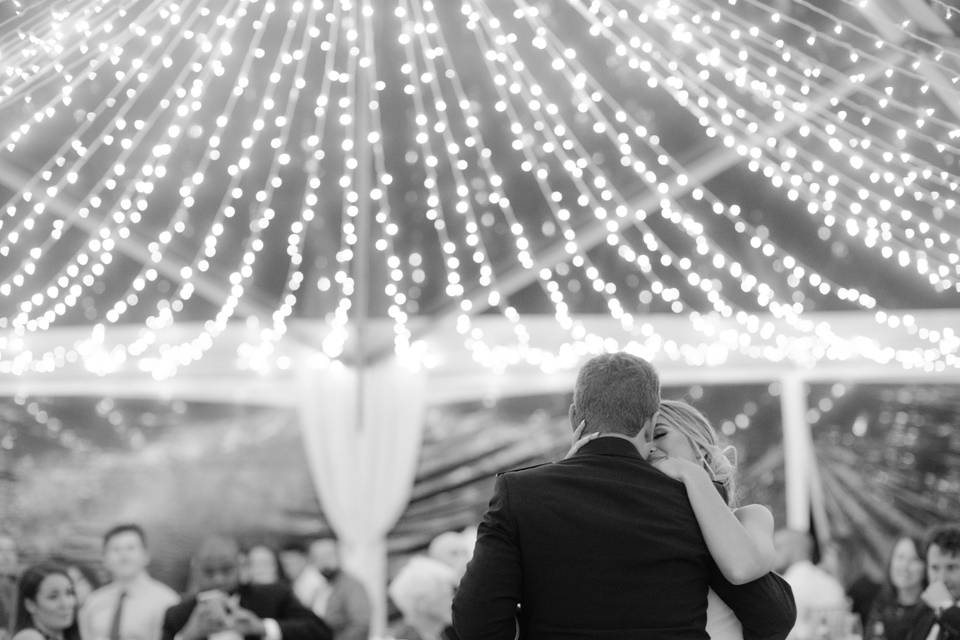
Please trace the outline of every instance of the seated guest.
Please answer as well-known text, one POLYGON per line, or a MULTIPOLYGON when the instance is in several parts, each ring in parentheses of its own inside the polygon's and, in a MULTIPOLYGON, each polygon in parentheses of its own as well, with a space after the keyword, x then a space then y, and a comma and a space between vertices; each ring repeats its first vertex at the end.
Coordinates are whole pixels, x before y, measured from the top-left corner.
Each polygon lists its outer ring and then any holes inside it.
POLYGON ((908 636, 908 640, 960 640, 960 608, 957 603, 960 599, 960 522, 933 527, 925 536, 925 559, 928 585, 920 597, 927 607, 908 636))
POLYGON ((84 640, 116 640, 120 638, 135 638, 139 640, 159 640, 163 615, 167 608, 180 600, 179 595, 172 589, 149 575, 147 569, 150 559, 145 531, 137 524, 120 524, 107 531, 103 539, 103 561, 112 581, 90 594, 80 610, 79 623, 81 634, 84 640))
POLYGON ((454 591, 457 585, 456 571, 444 563, 426 556, 415 556, 408 561, 390 583, 388 591, 390 597, 403 616, 402 624, 391 630, 391 635, 398 640, 456 640, 456 636, 451 626, 451 610, 454 591))
POLYGON ((862 628, 866 628, 867 618, 873 603, 882 586, 871 574, 863 569, 866 562, 863 542, 852 536, 837 536, 822 543, 819 566, 837 579, 844 588, 852 611, 859 617, 862 628))
POLYGON ((79 640, 80 636, 77 624, 77 604, 72 582, 64 568, 52 563, 43 563, 27 568, 20 577, 18 584, 16 606, 12 640, 79 640))
POLYGON ((302 543, 293 541, 285 544, 280 550, 279 557, 283 574, 287 577, 296 596, 303 605, 316 613, 314 606, 328 586, 317 568, 312 565, 309 560, 306 546, 302 543))
POLYGON ((830 618, 849 611, 845 590, 838 580, 825 570, 813 564, 813 539, 808 533, 789 529, 781 529, 774 534, 774 544, 778 559, 777 566, 786 566, 782 576, 791 587, 796 605, 797 614, 796 623, 789 638, 805 638, 812 637, 825 618, 830 618))
POLYGON ((278 554, 267 545, 259 544, 251 547, 245 554, 245 564, 246 582, 257 584, 270 584, 283 581, 278 554))
POLYGON ((207 638, 263 638, 267 640, 332 640, 331 630, 322 620, 301 604, 289 588, 281 584, 240 584, 240 551, 236 542, 229 538, 213 537, 204 542, 193 561, 198 593, 167 610, 163 622, 163 640, 201 640, 207 638))
POLYGON ((427 555, 444 563, 453 568, 457 576, 457 582, 463 575, 467 565, 472 556, 476 537, 476 528, 468 528, 462 532, 448 531, 438 535, 429 544, 427 555))
POLYGON ((77 599, 78 607, 78 611, 81 610, 86 600, 95 590, 101 586, 101 582, 95 571, 87 564, 61 556, 55 555, 50 559, 64 568, 72 581, 77 599))
POLYGON ((864 629, 867 638, 884 638, 888 640, 905 640, 912 629, 917 626, 919 617, 926 611, 927 606, 921 599, 921 595, 926 586, 926 572, 924 560, 921 555, 922 543, 918 540, 909 536, 901 536, 893 546, 886 567, 886 579, 870 610, 864 629))
POLYGON ((13 537, 0 532, 0 640, 4 640, 12 622, 16 604, 16 586, 19 569, 19 560, 17 546, 13 537))
POLYGON ((333 631, 334 640, 368 640, 372 613, 370 601, 365 587, 357 578, 342 569, 337 542, 331 538, 321 538, 312 542, 309 549, 310 561, 323 577, 327 588, 321 590, 312 607, 313 611, 324 619, 333 631))

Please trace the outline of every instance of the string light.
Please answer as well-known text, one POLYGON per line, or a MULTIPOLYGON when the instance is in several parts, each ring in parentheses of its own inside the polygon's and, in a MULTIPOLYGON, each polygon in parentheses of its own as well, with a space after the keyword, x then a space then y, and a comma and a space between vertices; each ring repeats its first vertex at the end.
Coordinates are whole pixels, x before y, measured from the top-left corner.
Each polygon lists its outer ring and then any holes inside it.
MULTIPOLYGON (((461 5, 462 26, 475 38, 481 55, 456 59, 446 41, 448 26, 434 2, 405 0, 383 7, 368 0, 278 4, 270 0, 235 0, 214 12, 207 3, 103 3, 103 13, 62 15, 48 29, 32 16, 19 24, 33 39, 0 38, 10 82, 0 83, 0 109, 15 104, 29 114, 0 136, 12 152, 78 109, 77 144, 58 147, 4 207, 0 254, 19 260, 0 283, 0 295, 17 310, 4 321, 11 334, 0 338, 0 372, 47 372, 77 363, 102 376, 133 365, 162 379, 204 357, 246 301, 252 338, 239 347, 240 365, 262 373, 292 365, 278 347, 298 306, 325 313, 328 329, 318 362, 346 359, 353 325, 384 309, 393 322, 393 351, 419 358, 408 316, 437 304, 423 293, 440 291, 474 360, 497 371, 525 362, 550 372, 574 366, 586 354, 618 348, 693 365, 721 364, 734 353, 767 362, 862 359, 933 371, 956 366, 960 340, 948 329, 922 326, 908 314, 885 308, 883 297, 808 265, 710 191, 608 87, 593 53, 617 64, 611 73, 664 91, 699 122, 704 132, 793 200, 803 200, 827 237, 841 229, 896 268, 909 270, 940 295, 960 285, 957 239, 949 223, 957 180, 946 159, 957 147, 946 133, 952 125, 931 105, 910 105, 893 80, 924 81, 915 67, 890 63, 886 88, 855 77, 857 100, 840 98, 829 112, 804 113, 803 143, 763 139, 762 120, 776 122, 810 106, 812 91, 826 80, 866 73, 882 59, 876 49, 903 50, 897 42, 876 48, 837 16, 807 47, 833 42, 854 64, 843 70, 753 28, 733 5, 721 12, 663 1, 633 13, 607 0, 570 8, 517 0, 508 12, 482 0, 461 5), (871 311, 876 322, 917 336, 930 347, 899 349, 841 338, 828 324, 806 318, 816 301, 805 290, 871 311), (70 319, 83 310, 97 323, 86 340, 46 352, 32 352, 23 338, 70 319), (686 315, 700 339, 684 345, 658 334, 637 310, 653 303, 686 315), (542 292, 565 339, 559 348, 544 349, 528 325, 523 298, 542 292), (594 332, 578 317, 576 296, 601 300, 629 337, 621 342, 594 332), (275 280, 261 268, 263 251, 280 245, 280 294, 256 305, 252 282, 275 280), (750 260, 738 260, 724 244, 707 242, 711 220, 721 221, 750 247, 750 260), (560 35, 563 18, 579 15, 587 23, 592 52, 560 35), (109 343, 107 329, 140 316, 144 331, 127 344, 109 343), (143 241, 148 258, 132 279, 118 274, 131 243, 143 241), (479 307, 495 309, 510 325, 510 343, 478 320, 479 307), (929 142, 941 160, 931 169, 902 145, 929 142), (166 334, 193 312, 207 320, 186 339, 166 334), (397 43, 377 40, 376 15, 400 23, 397 43), (76 218, 50 215, 60 197, 81 202, 76 218), (221 283, 223 296, 197 300, 196 291, 205 280, 221 283), (657 196, 642 208, 628 194, 642 184, 657 196), (404 229, 418 215, 433 228, 416 239, 404 229), (412 125, 411 141, 390 129, 402 118, 412 125), (99 81, 108 100, 85 110, 99 81), (47 91, 57 65, 64 71, 61 90, 47 91), (897 140, 876 139, 879 126, 897 129, 897 140), (669 57, 654 44, 661 35, 676 48, 669 57), (833 183, 843 175, 865 183, 861 189, 833 183), (488 105, 472 95, 487 88, 497 95, 488 105), (138 92, 161 98, 147 112, 138 92), (77 71, 77 59, 97 70, 95 78, 77 71), (460 81, 476 68, 483 69, 476 85, 460 81), (377 277, 385 283, 380 296, 367 289, 377 277), (381 120, 385 108, 408 109, 381 120), (685 52, 704 52, 695 66, 685 52)), ((947 70, 936 55, 930 66, 947 70)))
MULTIPOLYGON (((310 176, 306 181, 301 203, 299 217, 291 224, 287 244, 287 254, 291 257, 284 288, 281 296, 282 304, 272 315, 272 328, 262 331, 258 344, 242 344, 238 350, 241 368, 248 367, 264 374, 270 372, 276 347, 286 332, 286 323, 298 301, 305 275, 303 268, 303 248, 308 232, 316 219, 317 193, 323 182, 316 176, 310 176)), ((310 162, 319 163, 323 157, 322 151, 327 122, 326 98, 332 94, 331 88, 333 83, 335 55, 327 55, 325 59, 325 65, 320 87, 315 102, 315 120, 312 135, 307 138, 307 149, 312 155, 310 162)), ((305 39, 301 44, 300 53, 308 48, 308 37, 315 40, 321 35, 318 6, 310 5, 308 17, 309 26, 304 33, 305 39)), ((308 56, 302 54, 293 86, 299 90, 305 82, 305 64, 308 56)), ((336 51, 338 30, 332 29, 328 38, 319 45, 336 51)), ((331 17, 328 24, 338 24, 340 4, 335 4, 333 13, 325 14, 331 17)), ((288 108, 287 121, 292 121, 292 109, 288 108)), ((290 104, 295 96, 291 95, 290 104)))
MULTIPOLYGON (((446 149, 458 155, 472 149, 475 155, 471 163, 461 156, 453 164, 453 172, 457 176, 458 210, 468 218, 464 226, 466 247, 461 251, 470 257, 470 261, 480 266, 477 280, 480 287, 487 290, 487 299, 491 306, 497 308, 511 325, 517 342, 512 347, 522 354, 528 351, 530 334, 514 308, 497 291, 496 272, 489 258, 482 231, 483 227, 476 212, 473 198, 466 198, 469 188, 462 171, 474 163, 479 164, 484 173, 483 183, 490 192, 488 201, 494 210, 502 213, 513 238, 512 244, 518 263, 526 269, 532 268, 531 244, 510 201, 503 192, 503 180, 491 163, 492 151, 486 144, 480 126, 481 118, 462 86, 456 73, 432 2, 426 2, 421 7, 430 15, 432 27, 413 29, 421 41, 423 51, 435 54, 425 56, 432 88, 437 96, 443 95, 438 83, 441 77, 448 78, 456 97, 455 105, 462 111, 462 119, 468 130, 462 144, 451 139, 453 126, 444 109, 444 121, 443 132, 446 149), (438 56, 447 66, 443 73, 432 64, 438 56), (431 48, 429 39, 431 35, 437 39, 438 45, 431 48)), ((467 345, 478 361, 484 361, 489 357, 483 341, 483 330, 471 324, 467 301, 460 301, 461 313, 457 320, 457 329, 461 334, 470 336, 467 345)), ((559 318, 564 316, 562 304, 554 307, 559 318)), ((417 11, 418 25, 424 22, 423 15, 417 11)), ((403 15, 407 15, 410 6, 405 3, 403 15)), ((571 327, 561 319, 561 326, 571 327)), ((408 48, 408 55, 412 61, 412 52, 408 48)), ((540 355, 529 355, 536 359, 540 355)))
MULTIPOLYGON (((134 191, 139 193, 140 203, 136 210, 115 213, 109 217, 96 211, 114 200, 110 193, 124 174, 133 150, 137 149, 151 127, 146 123, 137 127, 134 136, 124 145, 113 167, 113 174, 104 174, 90 190, 88 201, 91 206, 79 209, 81 217, 103 220, 99 236, 88 244, 89 250, 80 250, 51 280, 57 280, 56 293, 69 292, 64 301, 54 308, 54 317, 62 316, 76 304, 85 288, 90 288, 101 274, 94 274, 98 264, 103 271, 112 261, 111 249, 115 243, 114 238, 122 238, 130 232, 125 222, 138 220, 146 207, 146 199, 154 190, 154 184, 150 179, 150 173, 155 180, 164 176, 166 171, 157 169, 148 160, 141 168, 137 177, 127 180, 124 192, 114 201, 121 203, 134 201, 134 191), (93 262, 91 254, 102 247, 106 248, 93 262)), ((21 305, 21 314, 14 321, 15 328, 33 324, 47 329, 54 319, 48 312, 38 318, 30 318, 28 314, 35 307, 39 307, 48 298, 49 287, 46 291, 40 289, 28 296, 28 300, 21 305)), ((154 147, 153 160, 161 160, 163 153, 158 155, 157 150, 170 147, 178 132, 185 128, 192 109, 176 108, 173 122, 165 129, 165 137, 154 147)), ((178 94, 184 99, 189 98, 184 81, 199 60, 202 52, 199 48, 167 92, 161 104, 178 94)), ((60 180, 51 187, 58 191, 70 177, 82 171, 84 159, 93 154, 84 153, 78 157, 78 162, 65 170, 60 180)), ((31 255, 41 254, 50 248, 46 242, 30 251, 31 255)), ((127 127, 122 117, 116 123, 117 131, 121 132, 127 127)), ((163 259, 154 248, 151 252, 156 264, 163 259)), ((213 64, 206 68, 209 73, 218 66, 215 58, 213 64)), ((54 303, 57 296, 50 296, 50 304, 54 303)), ((138 279, 149 269, 145 266, 138 279)), ((53 240, 59 239, 59 234, 53 234, 53 240)), ((108 321, 116 322, 108 313, 108 321)), ((107 134, 106 139, 111 140, 113 135, 107 134)), ((185 26, 189 28, 192 24, 189 20, 185 26)), ((189 203, 189 197, 183 203, 189 203)))
MULTIPOLYGON (((858 144, 856 139, 851 139, 850 145, 838 143, 837 138, 821 136, 817 133, 821 127, 806 127, 812 131, 814 136, 830 141, 829 146, 837 145, 835 150, 848 150, 848 163, 856 169, 871 170, 870 176, 879 175, 878 171, 883 171, 886 176, 894 176, 887 167, 882 167, 876 162, 869 161, 869 155, 865 150, 872 147, 870 138, 862 138, 858 144), (868 160, 864 161, 865 156, 868 160)), ((907 225, 907 237, 902 241, 909 245, 909 236, 919 232, 919 235, 926 238, 927 248, 931 248, 931 244, 942 244, 955 250, 957 246, 956 239, 950 237, 941 230, 925 221, 921 221, 920 227, 907 225)), ((900 206, 894 209, 900 212, 899 220, 906 222, 911 221, 912 215, 900 206)), ((902 182, 909 184, 919 173, 917 166, 907 178, 901 178, 902 182)), ((829 120, 823 128, 830 133, 837 128, 829 120)), ((916 190, 915 195, 918 201, 924 199, 922 191, 916 190)), ((940 197, 937 192, 932 192, 932 202, 936 202, 940 197)), ((814 157, 801 148, 799 153, 808 157, 814 157)), ((815 158, 812 161, 813 166, 824 164, 815 158)), ((817 116, 813 114, 810 118, 811 123, 816 122, 817 116)), ((952 208, 953 202, 948 198, 947 205, 952 208)), ((844 118, 838 120, 843 127, 844 118)), ((880 201, 883 209, 882 201, 878 196, 874 196, 880 201)), ((895 181, 895 178, 891 178, 886 182, 895 181)), ((904 154, 900 153, 899 156, 903 159, 904 154)), ((793 147, 794 156, 797 150, 793 147)))
MULTIPOLYGON (((47 7, 18 21, 17 27, 1 30, 7 37, 0 37, 0 58, 5 61, 4 75, 8 78, 0 88, 0 105, 14 101, 27 91, 32 94, 27 100, 32 102, 32 95, 37 89, 65 77, 69 83, 63 88, 74 88, 73 70, 94 70, 102 61, 108 46, 102 46, 92 52, 87 43, 94 41, 104 42, 112 39, 109 35, 113 30, 114 19, 125 16, 125 8, 119 3, 108 3, 101 0, 84 5, 79 11, 60 11, 47 7), (68 18, 75 33, 65 34, 63 27, 68 18)), ((47 109, 40 109, 33 117, 40 123, 48 113, 47 109)), ((27 122, 16 128, 29 127, 27 122)), ((69 91, 60 90, 63 95, 69 95, 69 91)))
MULTIPOLYGON (((887 326, 897 326, 910 327, 910 332, 916 332, 916 328, 911 322, 900 324, 898 314, 889 314, 885 313, 877 313, 877 321, 884 324, 890 323, 887 326)), ((951 339, 940 345, 942 352, 949 353, 955 350, 956 346, 951 339)), ((843 291, 843 288, 838 288, 834 286, 833 290, 843 291)), ((817 280, 824 284, 821 280, 820 276, 816 275, 817 280)), ((939 332, 932 331, 927 334, 933 335, 939 332)))
MULTIPOLYGON (((598 282, 598 286, 601 290, 606 289, 606 285, 602 282, 598 282)), ((684 310, 682 306, 678 306, 680 307, 675 307, 675 310, 680 311, 684 310)), ((656 250, 660 250, 662 252, 665 250, 661 247, 652 247, 656 250)), ((785 305, 783 307, 779 307, 782 308, 789 309, 789 306, 785 305)), ((526 15, 532 15, 532 12, 527 12, 526 15)), ((691 273, 692 277, 697 277, 696 274, 692 274, 691 273)), ((734 261, 727 260, 725 260, 729 263, 734 261)), ((677 303, 678 305, 678 301, 674 301, 675 306, 677 303)), ((741 316, 739 313, 737 316, 739 319, 741 316)), ((759 288, 762 292, 763 288, 763 287, 759 288)), ((649 271, 649 265, 646 270, 649 271)), ((776 310, 778 307, 775 306, 774 309, 776 310)), ((720 256, 722 261, 723 256, 720 256)), ((677 261, 681 264, 683 263, 679 261, 677 261)), ((750 277, 754 277, 752 276, 747 276, 750 277)), ((769 326, 772 327, 772 325, 769 326)), ((622 256, 622 251, 621 254, 622 256)))
MULTIPOLYGON (((914 30, 910 29, 912 25, 911 21, 907 20, 902 22, 897 22, 890 20, 892 26, 894 26, 908 38, 938 51, 935 57, 938 61, 945 54, 952 55, 960 59, 960 55, 945 48, 940 44, 929 39, 914 30)), ((808 2, 808 0, 792 0, 807 9, 821 15, 830 16, 840 21, 835 15, 808 2)), ((854 0, 843 0, 844 3, 861 11, 866 9, 854 0)), ((937 2, 943 5, 943 0, 931 0, 931 2, 937 2)), ((951 9, 947 5, 948 15, 951 9)), ((867 33, 864 29, 861 33, 867 33)))
MULTIPOLYGON (((714 23, 729 25, 725 28, 740 28, 764 49, 771 51, 775 55, 771 57, 757 51, 753 51, 753 57, 763 59, 768 69, 779 63, 778 74, 784 73, 797 79, 802 91, 808 75, 824 75, 838 81, 863 75, 847 70, 835 69, 828 64, 814 61, 806 54, 756 27, 750 27, 746 21, 738 16, 711 12, 711 18, 714 23), (783 63, 789 60, 795 64, 800 60, 809 60, 814 66, 796 70, 783 63)), ((922 114, 922 123, 917 122, 917 128, 906 130, 909 137, 930 143, 941 155, 946 148, 960 151, 959 147, 951 147, 942 138, 924 133, 924 124, 941 124, 948 133, 956 125, 955 121, 939 118, 936 114, 937 109, 898 99, 891 90, 880 91, 865 83, 860 83, 859 93, 874 97, 878 103, 878 108, 870 112, 870 120, 885 122, 894 128, 901 128, 902 124, 886 114, 886 105, 900 107, 905 117, 913 117, 917 114, 922 114)), ((914 80, 925 83, 927 79, 913 70, 907 71, 896 64, 899 56, 886 59, 876 56, 868 56, 867 60, 887 65, 884 77, 893 78, 895 72, 914 80)), ((700 25, 700 30, 705 36, 710 33, 709 25, 704 24, 701 13, 692 12, 689 19, 691 23, 700 25)), ((854 130, 858 129, 839 117, 834 124, 854 130)), ((882 146, 884 139, 876 137, 871 141, 882 146)), ((838 42, 838 49, 846 49, 846 43, 838 42)), ((911 68, 918 65, 920 59, 916 58, 911 68)), ((722 45, 714 37, 712 42, 722 45)), ((704 49, 714 50, 705 44, 704 49)), ((788 87, 784 87, 788 91, 793 91, 788 87)), ((820 114, 811 114, 814 118, 820 114)))
POLYGON ((841 287, 840 291, 842 292, 843 290, 841 287))

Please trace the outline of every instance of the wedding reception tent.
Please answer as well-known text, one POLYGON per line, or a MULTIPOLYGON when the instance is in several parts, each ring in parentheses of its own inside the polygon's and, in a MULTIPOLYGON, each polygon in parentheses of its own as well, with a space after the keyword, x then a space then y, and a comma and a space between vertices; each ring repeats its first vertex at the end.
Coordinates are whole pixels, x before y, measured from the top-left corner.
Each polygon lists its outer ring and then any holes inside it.
POLYGON ((739 406, 707 411, 731 441, 763 440, 745 447, 744 487, 777 504, 778 525, 858 536, 878 552, 896 529, 914 529, 956 509, 960 487, 960 216, 960 4, 945 0, 57 0, 0 0, 0 415, 0 508, 5 522, 39 552, 70 542, 85 554, 105 523, 132 518, 200 533, 205 517, 198 505, 190 523, 170 522, 150 499, 189 502, 193 490, 217 496, 274 534, 336 533, 348 568, 365 580, 385 621, 389 554, 424 546, 431 535, 475 523, 495 472, 561 455, 570 435, 563 415, 577 369, 592 354, 625 349, 651 360, 675 394, 739 406), (194 485, 177 484, 171 461, 199 468, 229 451, 265 449, 292 425, 297 439, 257 473, 255 458, 234 458, 213 476, 184 472, 194 485), (122 464, 138 499, 107 494, 86 475, 122 464), (310 501, 289 499, 308 485, 310 501))

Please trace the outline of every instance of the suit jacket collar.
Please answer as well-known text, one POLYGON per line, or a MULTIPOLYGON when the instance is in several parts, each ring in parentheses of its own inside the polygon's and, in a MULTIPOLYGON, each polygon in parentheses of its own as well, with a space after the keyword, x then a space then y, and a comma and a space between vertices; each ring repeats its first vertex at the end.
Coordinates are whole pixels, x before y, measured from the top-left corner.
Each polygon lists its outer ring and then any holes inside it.
POLYGON ((629 457, 639 459, 643 459, 640 453, 632 443, 622 438, 613 436, 601 436, 583 445, 571 458, 575 458, 584 455, 599 455, 629 457))

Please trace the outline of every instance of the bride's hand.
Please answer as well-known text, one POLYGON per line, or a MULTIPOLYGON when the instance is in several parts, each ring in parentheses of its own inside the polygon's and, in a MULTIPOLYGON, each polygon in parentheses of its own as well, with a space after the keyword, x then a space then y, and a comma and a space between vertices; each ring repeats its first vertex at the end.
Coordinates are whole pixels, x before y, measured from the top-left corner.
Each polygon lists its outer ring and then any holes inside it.
POLYGON ((695 463, 681 458, 669 457, 658 449, 651 451, 647 459, 654 467, 666 475, 676 480, 683 482, 699 471, 705 473, 701 467, 695 463))
POLYGON ((571 447, 565 455, 564 459, 571 457, 574 454, 583 446, 587 443, 595 439, 600 435, 599 432, 595 432, 591 433, 586 436, 582 436, 586 426, 585 421, 581 421, 573 433, 573 439, 574 441, 571 447))

